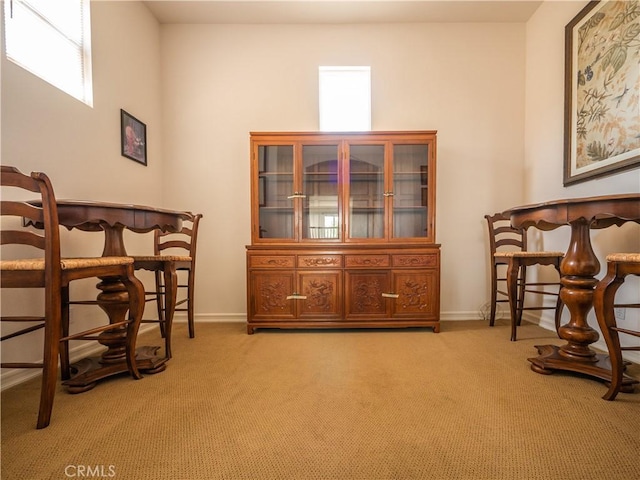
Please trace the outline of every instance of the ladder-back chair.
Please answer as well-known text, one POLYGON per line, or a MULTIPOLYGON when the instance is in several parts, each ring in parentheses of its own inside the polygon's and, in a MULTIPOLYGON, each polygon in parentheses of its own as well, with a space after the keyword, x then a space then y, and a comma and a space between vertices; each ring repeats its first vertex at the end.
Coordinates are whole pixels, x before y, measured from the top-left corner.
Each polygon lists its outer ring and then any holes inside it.
POLYGON ((157 229, 154 233, 154 256, 134 256, 135 264, 135 269, 142 269, 155 272, 155 290, 145 292, 146 301, 156 301, 158 319, 143 319, 142 323, 159 323, 161 332, 165 340, 165 353, 167 358, 171 358, 171 336, 173 316, 176 311, 187 311, 189 338, 195 337, 194 307, 195 275, 198 229, 202 214, 189 214, 190 218, 183 221, 183 228, 178 232, 164 232, 157 229), (181 270, 186 272, 186 280, 181 280, 178 275, 181 270), (184 295, 179 295, 178 291, 186 291, 184 295))
MULTIPOLYGON (((135 359, 135 346, 137 333, 144 306, 144 290, 140 281, 135 278, 132 257, 60 258, 60 235, 55 195, 49 179, 44 173, 34 172, 30 176, 22 174, 16 167, 1 166, 0 181, 2 188, 1 214, 2 222, 0 241, 2 248, 0 287, 4 289, 41 289, 43 293, 44 313, 36 315, 15 315, 23 312, 23 304, 12 301, 10 292, 6 293, 7 304, 3 302, 1 320, 5 324, 20 325, 0 337, 2 341, 18 338, 42 329, 44 333, 42 360, 29 359, 21 362, 2 361, 1 368, 33 368, 42 369, 42 377, 37 429, 47 427, 50 422, 56 388, 59 356, 68 357, 68 341, 73 340, 96 340, 98 333, 127 328, 126 359, 129 373, 135 378, 140 378, 135 359), (127 320, 88 329, 82 332, 68 333, 69 305, 69 286, 72 280, 111 277, 118 278, 127 288, 129 314, 127 320), (35 194, 34 202, 11 200, 29 194, 35 194), (39 228, 24 227, 28 224, 39 228), (25 258, 24 251, 29 252, 25 258)), ((68 370, 68 364, 62 368, 68 370)))
POLYGON ((607 346, 612 370, 610 387, 602 398, 606 400, 614 400, 619 392, 623 389, 623 373, 626 367, 622 354, 623 351, 640 351, 640 345, 621 344, 620 334, 630 337, 640 337, 640 331, 629 328, 622 328, 617 323, 615 315, 615 308, 640 308, 640 303, 626 304, 615 304, 616 293, 628 275, 640 276, 640 253, 616 253, 607 256, 607 273, 603 279, 598 282, 594 295, 594 308, 599 325, 607 346))
POLYGON ((527 251, 527 230, 517 229, 511 226, 509 212, 503 212, 485 216, 488 226, 490 246, 491 279, 490 326, 494 326, 497 303, 508 303, 511 317, 511 340, 516 341, 516 329, 521 323, 523 311, 528 310, 555 310, 554 316, 556 332, 559 328, 562 310, 562 302, 559 294, 560 282, 527 282, 527 267, 535 265, 550 265, 554 267, 560 276, 560 264, 564 256, 563 252, 527 251), (556 307, 534 306, 525 306, 525 297, 526 293, 556 296, 556 307), (547 286, 557 286, 557 291, 548 291, 547 286), (504 282, 502 288, 500 282, 504 282))

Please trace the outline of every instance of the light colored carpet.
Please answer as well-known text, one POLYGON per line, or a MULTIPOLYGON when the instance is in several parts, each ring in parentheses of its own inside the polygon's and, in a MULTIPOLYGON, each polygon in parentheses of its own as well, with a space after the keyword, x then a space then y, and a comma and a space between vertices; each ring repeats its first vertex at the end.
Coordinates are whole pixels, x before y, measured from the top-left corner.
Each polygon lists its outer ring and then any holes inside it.
MULTIPOLYGON (((56 397, 51 425, 43 430, 35 430, 39 382, 29 382, 2 393, 2 479, 79 479, 78 469, 118 480, 304 479, 623 479, 640 478, 640 394, 620 394, 614 403, 600 399, 607 387, 591 378, 561 372, 546 376, 531 372, 527 358, 537 355, 534 344, 562 343, 553 333, 529 324, 519 329, 517 342, 510 342, 507 324, 490 328, 483 322, 443 322, 441 334, 434 334, 430 329, 297 331, 261 330, 249 337, 242 323, 197 324, 196 339, 188 339, 185 324, 175 325, 174 356, 165 372, 135 381, 123 375, 103 382, 90 392, 71 396, 60 389, 56 397)), ((156 333, 142 335, 138 345, 162 344, 156 333)), ((640 378, 640 366, 632 365, 630 373, 640 378)))

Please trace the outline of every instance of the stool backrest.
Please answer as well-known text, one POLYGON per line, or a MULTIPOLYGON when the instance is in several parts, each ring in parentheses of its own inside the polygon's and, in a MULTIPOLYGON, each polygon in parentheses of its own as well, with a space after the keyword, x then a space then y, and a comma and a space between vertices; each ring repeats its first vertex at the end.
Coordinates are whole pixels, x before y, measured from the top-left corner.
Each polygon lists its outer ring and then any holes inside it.
MULTIPOLYGON (((3 218, 0 236, 0 245, 6 246, 10 245, 17 246, 9 253, 6 247, 2 249, 2 260, 9 260, 16 257, 14 250, 19 253, 21 258, 44 258, 45 265, 44 272, 44 285, 47 292, 46 298, 57 297, 52 292, 59 292, 60 286, 61 265, 60 258, 60 235, 56 202, 53 188, 49 179, 44 173, 34 172, 29 175, 22 174, 16 167, 2 165, 0 171, 0 184, 2 188, 1 214, 3 218), (9 200, 25 194, 9 192, 9 188, 31 192, 37 194, 36 198, 25 200, 9 200), (30 253, 24 256, 24 252, 35 248, 39 252, 35 254, 30 253), (13 221, 6 221, 4 217, 15 217, 13 221), (24 226, 35 226, 39 229, 29 229, 24 226)), ((3 286, 10 287, 8 278, 3 281, 3 286)), ((34 282, 39 281, 34 278, 34 282)))
POLYGON ((527 244, 526 231, 512 227, 510 221, 510 216, 508 212, 502 212, 492 215, 485 215, 488 226, 490 245, 490 252, 492 257, 498 251, 504 250, 523 251, 527 251, 527 244))
POLYGON ((182 229, 178 232, 164 232, 156 230, 154 236, 155 240, 154 245, 154 255, 161 255, 165 250, 174 249, 181 249, 186 250, 188 256, 192 257, 192 262, 195 263, 199 222, 203 214, 190 214, 190 218, 184 221, 182 229))

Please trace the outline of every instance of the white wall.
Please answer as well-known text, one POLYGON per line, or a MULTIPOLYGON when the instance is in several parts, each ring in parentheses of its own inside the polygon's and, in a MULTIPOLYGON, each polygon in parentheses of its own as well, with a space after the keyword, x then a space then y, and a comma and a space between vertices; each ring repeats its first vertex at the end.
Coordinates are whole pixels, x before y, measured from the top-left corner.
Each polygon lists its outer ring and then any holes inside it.
MULTIPOLYGON (((94 107, 89 107, 7 60, 3 52, 1 63, 2 82, 1 89, 1 164, 17 166, 22 172, 43 171, 50 176, 57 197, 63 199, 86 199, 162 206, 163 198, 162 184, 163 170, 160 52, 160 29, 158 23, 145 6, 138 2, 91 2, 92 26, 94 107), (120 111, 121 107, 147 124, 148 167, 120 156, 120 111)), ((68 232, 63 229, 63 256, 101 255, 103 246, 103 234, 76 231, 68 232)), ((2 361, 12 361, 14 353, 27 350, 34 360, 42 358, 41 343, 34 334, 33 340, 4 342, 2 346, 2 361)), ((152 249, 152 235, 126 235, 130 253, 152 249)), ((72 292, 79 297, 94 298, 97 292, 93 282, 81 284, 75 283, 72 292)), ((2 293, 3 312, 15 303, 26 304, 29 300, 13 301, 18 293, 4 289, 2 293)), ((2 370, 2 385, 7 387, 13 374, 37 373, 37 370, 2 370)), ((98 308, 84 308, 84 315, 104 317, 98 308)), ((30 292, 33 299, 41 295, 30 292)))
POLYGON ((57 196, 61 198, 89 198, 97 200, 138 203, 162 203, 161 183, 162 175, 159 26, 143 4, 136 2, 91 2, 92 22, 93 72, 94 107, 90 107, 55 88, 9 61, 2 54, 2 163, 14 165, 25 171, 43 170, 51 177, 57 196), (121 107, 147 124, 149 165, 145 167, 120 155, 120 111, 121 107))
POLYGON ((525 24, 391 24, 387 25, 167 25, 162 27, 163 95, 166 167, 165 176, 165 204, 178 204, 203 213, 199 250, 197 311, 200 316, 245 317, 245 247, 250 241, 249 131, 318 130, 318 65, 371 65, 373 130, 438 129, 437 204, 437 241, 442 244, 442 318, 477 318, 479 308, 488 300, 486 227, 482 216, 523 202, 525 24))
MULTIPOLYGON (((535 203, 553 199, 640 192, 640 173, 637 169, 563 188, 564 96, 564 26, 589 2, 583 1, 544 2, 527 24, 526 37, 526 117, 525 126, 524 186, 526 203, 535 203)), ((606 269, 606 254, 614 252, 640 252, 640 226, 636 224, 626 224, 621 227, 611 227, 605 230, 591 232, 593 247, 601 265, 600 279, 604 274, 606 269)), ((565 251, 568 245, 570 231, 568 226, 544 234, 544 249, 565 251)), ((637 302, 639 287, 636 278, 630 277, 619 291, 619 301, 637 302)), ((627 309, 625 321, 620 323, 636 329, 640 326, 637 309, 627 309)), ((593 310, 589 316, 589 325, 599 331, 593 310)), ((601 339, 595 346, 607 350, 601 339)), ((564 321, 568 320, 568 312, 564 312, 564 321)), ((640 355, 635 355, 635 361, 640 361, 640 355)))

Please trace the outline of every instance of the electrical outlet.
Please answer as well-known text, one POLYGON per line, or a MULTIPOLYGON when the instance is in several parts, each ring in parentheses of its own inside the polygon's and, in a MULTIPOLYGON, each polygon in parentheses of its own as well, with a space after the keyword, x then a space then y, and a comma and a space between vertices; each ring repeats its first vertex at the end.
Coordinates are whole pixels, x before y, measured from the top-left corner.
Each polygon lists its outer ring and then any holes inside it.
POLYGON ((616 319, 620 320, 624 320, 625 318, 625 309, 623 308, 614 308, 614 314, 616 319))

